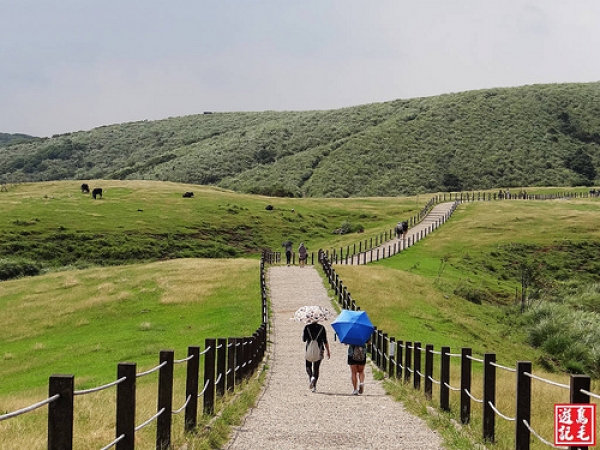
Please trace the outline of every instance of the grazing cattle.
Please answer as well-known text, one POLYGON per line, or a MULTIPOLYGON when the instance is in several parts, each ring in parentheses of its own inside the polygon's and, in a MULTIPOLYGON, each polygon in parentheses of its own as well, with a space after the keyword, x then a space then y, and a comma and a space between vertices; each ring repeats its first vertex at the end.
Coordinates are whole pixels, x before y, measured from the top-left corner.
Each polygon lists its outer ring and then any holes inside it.
POLYGON ((273 210, 273 206, 269 204, 270 205, 268 205, 264 208, 269 211, 273 210))
POLYGON ((194 195, 194 193, 192 192, 186 192, 181 196, 184 198, 192 198, 194 195))
POLYGON ((93 199, 96 199, 98 197, 102 198, 102 188, 94 188, 92 191, 92 195, 93 199))
POLYGON ((87 183, 83 183, 81 186, 81 192, 84 193, 88 193, 90 192, 89 187, 87 183))

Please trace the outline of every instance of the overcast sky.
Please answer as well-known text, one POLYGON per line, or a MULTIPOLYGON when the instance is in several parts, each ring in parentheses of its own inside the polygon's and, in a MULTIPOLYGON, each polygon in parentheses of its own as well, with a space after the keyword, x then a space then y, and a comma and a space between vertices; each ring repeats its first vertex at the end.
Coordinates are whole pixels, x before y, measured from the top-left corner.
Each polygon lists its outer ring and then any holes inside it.
POLYGON ((0 132, 21 133, 43 136, 123 122, 158 119, 214 111, 248 111, 325 109, 477 89, 543 83, 600 81, 600 0, 127 0, 0 0, 0 132))

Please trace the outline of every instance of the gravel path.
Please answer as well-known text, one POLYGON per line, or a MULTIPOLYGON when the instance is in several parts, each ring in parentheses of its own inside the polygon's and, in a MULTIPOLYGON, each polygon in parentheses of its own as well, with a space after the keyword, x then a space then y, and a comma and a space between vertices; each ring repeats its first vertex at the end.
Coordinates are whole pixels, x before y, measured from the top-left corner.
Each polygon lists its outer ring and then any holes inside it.
POLYGON ((372 262, 377 260, 380 255, 382 258, 397 254, 408 247, 413 245, 444 223, 444 219, 449 217, 456 202, 447 202, 435 205, 423 220, 409 229, 403 239, 393 239, 377 247, 346 259, 340 259, 339 264, 363 264, 372 262))
POLYGON ((276 266, 268 269, 268 279, 272 309, 271 349, 266 386, 257 404, 247 415, 242 426, 237 429, 226 449, 252 450, 257 449, 381 449, 442 449, 441 440, 437 434, 428 428, 424 421, 408 413, 403 406, 386 395, 380 383, 374 380, 370 365, 366 367, 365 393, 361 396, 353 396, 345 345, 333 341, 334 333, 329 323, 325 323, 332 354, 331 359, 322 361, 317 393, 310 392, 304 365, 304 344, 301 340, 303 325, 290 319, 295 311, 303 305, 320 305, 334 311, 321 278, 314 267, 276 266))

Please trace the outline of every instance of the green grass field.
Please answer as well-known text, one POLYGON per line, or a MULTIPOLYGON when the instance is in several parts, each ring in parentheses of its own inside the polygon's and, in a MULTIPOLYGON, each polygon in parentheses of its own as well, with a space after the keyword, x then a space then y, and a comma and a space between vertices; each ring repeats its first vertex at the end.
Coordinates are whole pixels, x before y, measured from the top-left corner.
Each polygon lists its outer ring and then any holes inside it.
POLYGON ((189 345, 204 345, 204 338, 251 335, 261 324, 260 306, 259 269, 257 261, 247 259, 217 260, 181 259, 155 263, 59 272, 37 277, 8 281, 0 284, 0 308, 3 324, 0 334, 2 353, 0 396, 46 385, 48 376, 54 373, 76 373, 77 390, 109 382, 115 375, 117 362, 136 361, 141 369, 152 367, 157 363, 160 349, 173 349, 179 357, 185 356, 189 345))
MULTIPOLYGON (((310 251, 346 246, 388 230, 400 219, 415 214, 430 197, 357 199, 279 199, 238 194, 222 190, 174 183, 103 181, 105 198, 95 201, 78 191, 79 182, 60 182, 18 185, 0 194, 0 259, 23 258, 41 264, 42 275, 0 282, 0 415, 46 398, 48 377, 54 373, 75 373, 76 389, 84 389, 115 380, 117 362, 136 361, 140 371, 156 366, 160 349, 175 349, 177 359, 184 356, 189 345, 204 345, 204 338, 249 335, 261 324, 258 252, 262 248, 280 249, 282 240, 305 241, 310 251), (345 221, 363 224, 366 232, 339 236, 331 233, 345 221), (205 249, 212 249, 225 258, 202 259, 205 249), (182 199, 181 192, 194 190, 195 198, 182 199), (266 204, 274 204, 274 211, 265 211, 266 204)), ((556 275, 558 281, 586 283, 599 279, 592 246, 600 241, 600 200, 592 199, 545 201, 479 202, 461 205, 447 224, 400 255, 365 266, 334 266, 352 295, 379 328, 400 340, 451 346, 453 352, 471 346, 475 355, 495 351, 499 363, 513 366, 516 360, 544 360, 544 352, 526 345, 526 331, 516 317, 515 294, 520 285, 515 262, 524 259, 543 260, 545 275, 556 275)), ((93 401, 78 400, 78 448, 100 448, 111 434, 112 407, 109 401, 97 412, 93 401), (93 440, 88 436, 104 421, 93 440)), ((43 415, 0 422, 0 448, 44 448, 43 415), (18 447, 10 447, 18 436, 18 447)), ((153 383, 140 386, 140 395, 154 406, 153 383)), ((558 365, 551 376, 562 382, 569 379, 558 365)), ((143 408, 144 416, 151 414, 151 408, 143 408)))
POLYGON ((41 262, 48 267, 102 265, 187 257, 257 257, 264 248, 280 249, 283 241, 289 239, 297 246, 303 240, 310 252, 329 245, 346 245, 359 239, 356 235, 337 235, 332 233, 346 222, 364 227, 364 238, 389 230, 400 218, 412 216, 430 197, 394 199, 283 199, 239 194, 214 188, 158 182, 90 181, 91 186, 103 186, 104 198, 96 200, 79 192, 79 182, 56 182, 15 185, 0 194, 0 257, 20 257, 41 262), (184 191, 194 191, 194 198, 181 198, 184 191), (271 211, 264 210, 269 204, 275 208, 271 211))

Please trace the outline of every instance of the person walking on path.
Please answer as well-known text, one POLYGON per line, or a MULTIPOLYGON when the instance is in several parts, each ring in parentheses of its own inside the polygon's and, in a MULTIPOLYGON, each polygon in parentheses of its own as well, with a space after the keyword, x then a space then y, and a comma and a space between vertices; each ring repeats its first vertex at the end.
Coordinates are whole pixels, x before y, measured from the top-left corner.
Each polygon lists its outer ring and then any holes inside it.
POLYGON ((317 322, 313 322, 304 327, 302 340, 307 343, 305 344, 307 349, 311 341, 317 341, 320 351, 320 359, 313 361, 306 360, 306 370, 309 380, 309 387, 312 392, 316 392, 316 388, 320 372, 320 364, 324 357, 324 353, 326 349, 328 358, 329 360, 331 355, 325 327, 317 322))
POLYGON ((348 345, 348 364, 351 370, 351 379, 353 387, 352 395, 362 395, 364 391, 365 374, 364 371, 366 363, 366 345, 348 345))
MULTIPOLYGON (((399 449, 444 450, 440 436, 429 428, 424 420, 409 413, 400 402, 395 402, 385 391, 381 382, 374 379, 371 364, 365 366, 365 392, 360 398, 350 395, 347 376, 346 345, 332 339, 328 340, 332 354, 341 356, 332 358, 320 374, 317 393, 307 389, 304 356, 305 345, 300 338, 302 329, 292 317, 294 311, 308 303, 330 309, 332 304, 328 290, 316 268, 308 265, 303 269, 272 264, 266 272, 272 311, 268 352, 268 366, 265 370, 264 390, 238 426, 233 428, 229 443, 222 450, 302 450, 306 449, 333 450, 386 450, 399 449)), ((332 337, 328 322, 321 322, 327 330, 328 338, 332 337)))
POLYGON ((401 225, 402 225, 403 240, 404 238, 405 240, 407 235, 408 229, 408 223, 407 221, 403 221, 401 225))
POLYGON ((401 239, 402 237, 403 232, 402 223, 400 222, 398 222, 396 227, 395 230, 397 239, 401 239))
POLYGON ((285 248, 286 259, 286 263, 289 267, 291 263, 292 254, 293 250, 293 243, 289 240, 288 240, 281 244, 283 245, 281 246, 285 248))
POLYGON ((308 255, 307 249, 306 248, 303 242, 301 242, 301 243, 298 250, 299 260, 300 267, 304 267, 305 266, 308 255))

